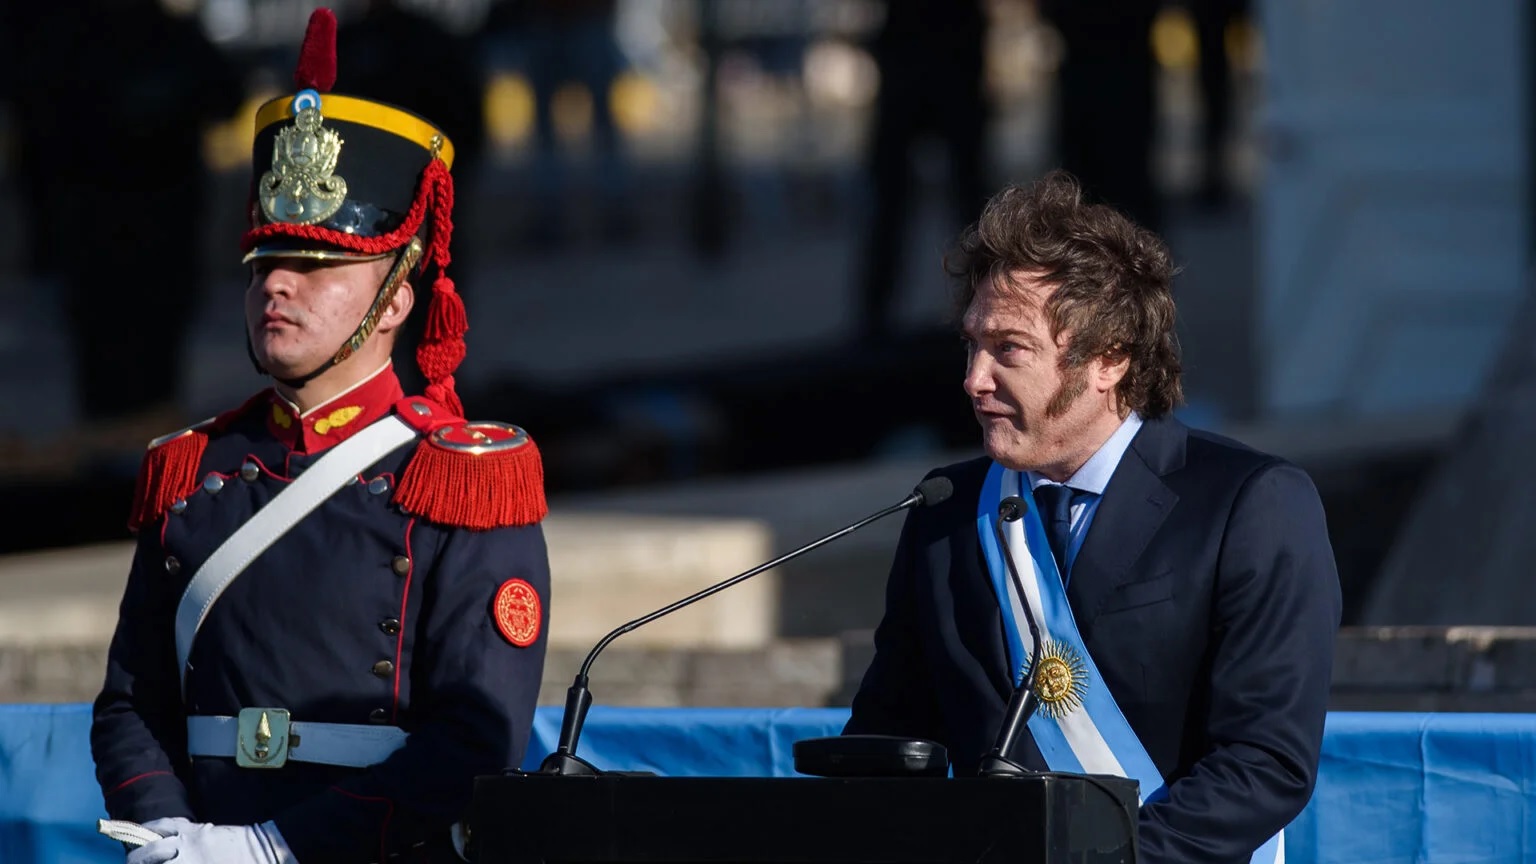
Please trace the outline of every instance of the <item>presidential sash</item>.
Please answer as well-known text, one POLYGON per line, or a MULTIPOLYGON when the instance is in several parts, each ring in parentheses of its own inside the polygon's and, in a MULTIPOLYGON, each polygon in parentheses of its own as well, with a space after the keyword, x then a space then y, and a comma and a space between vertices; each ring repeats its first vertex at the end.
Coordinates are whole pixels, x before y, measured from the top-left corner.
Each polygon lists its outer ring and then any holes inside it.
MULTIPOLYGON (((1011 613, 1003 615, 1012 677, 1016 686, 1023 681, 1034 661, 1040 664, 1034 683, 1039 706, 1028 722, 1029 731, 1051 771, 1121 776, 1137 780, 1142 805, 1167 797, 1166 783, 1105 686, 1079 632, 1035 502, 1020 473, 993 462, 982 488, 978 505, 977 531, 999 606, 1011 613), (1023 518, 1002 525, 1025 596, 1019 597, 994 531, 1001 501, 1016 494, 1028 507, 1023 518), (1031 657, 1026 615, 1030 616, 1040 634, 1040 657, 1031 657)), ((1268 840, 1252 857, 1253 864, 1283 864, 1283 833, 1268 840)))

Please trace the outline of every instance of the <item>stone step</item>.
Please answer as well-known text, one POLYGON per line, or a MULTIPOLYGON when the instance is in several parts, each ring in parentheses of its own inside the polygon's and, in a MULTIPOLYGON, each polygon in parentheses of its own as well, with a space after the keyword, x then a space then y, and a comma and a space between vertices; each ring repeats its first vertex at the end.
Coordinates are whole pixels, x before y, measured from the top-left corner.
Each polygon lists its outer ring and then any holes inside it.
MULTIPOLYGON (((830 704, 840 689, 842 674, 840 644, 834 639, 781 640, 755 649, 686 649, 671 647, 615 647, 602 653, 592 667, 588 686, 599 704, 661 707, 687 705, 741 707, 786 706, 818 706, 830 704)), ((107 642, 99 640, 85 643, 22 644, 0 641, 0 703, 61 703, 93 701, 104 677, 107 642)), ((548 653, 539 700, 540 704, 563 705, 566 692, 589 649, 553 648, 548 653)))
MULTIPOLYGON (((734 706, 738 707, 847 705, 872 655, 869 631, 851 631, 836 639, 779 639, 757 648, 689 648, 616 643, 597 658, 590 672, 590 689, 597 704, 645 706, 734 706)), ((1536 712, 1536 628, 1344 628, 1337 639, 1331 703, 1333 710, 1536 712)), ((75 702, 93 699, 102 679, 106 640, 76 643, 24 644, 0 640, 0 702, 75 702)), ((541 704, 560 704, 589 648, 555 647, 548 655, 540 697, 541 704)))
MULTIPOLYGON (((591 511, 562 513, 545 522, 555 600, 549 638, 554 647, 588 648, 613 627, 749 568, 770 557, 772 546, 766 526, 749 519, 644 516, 591 511)), ((87 644, 110 639, 133 553, 132 543, 117 543, 0 557, 0 637, 13 644, 38 646, 87 644)), ((708 605, 682 611, 626 636, 626 643, 641 645, 685 645, 709 648, 744 648, 765 645, 777 635, 776 574, 769 572, 709 599, 708 605)))

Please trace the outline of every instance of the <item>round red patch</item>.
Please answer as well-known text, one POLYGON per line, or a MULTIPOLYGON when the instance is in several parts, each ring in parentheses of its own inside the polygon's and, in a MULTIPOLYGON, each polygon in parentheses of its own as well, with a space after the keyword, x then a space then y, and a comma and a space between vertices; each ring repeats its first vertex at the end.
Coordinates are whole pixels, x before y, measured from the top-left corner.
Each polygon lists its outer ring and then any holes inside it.
POLYGON ((528 647, 536 641, 540 633, 541 599, 531 584, 521 578, 513 578, 503 583, 498 590, 494 600, 492 613, 499 631, 512 644, 519 647, 528 647))

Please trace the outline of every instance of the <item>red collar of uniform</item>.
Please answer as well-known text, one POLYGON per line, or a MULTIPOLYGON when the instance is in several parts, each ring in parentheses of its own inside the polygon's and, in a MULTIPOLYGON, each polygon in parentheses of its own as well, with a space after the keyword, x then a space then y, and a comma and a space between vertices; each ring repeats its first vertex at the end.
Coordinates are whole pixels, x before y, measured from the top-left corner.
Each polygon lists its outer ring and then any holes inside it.
POLYGON ((317 453, 337 444, 391 412, 393 405, 405 395, 391 365, 387 363, 371 376, 321 405, 300 414, 297 407, 272 390, 265 420, 269 432, 293 450, 304 453, 317 453))

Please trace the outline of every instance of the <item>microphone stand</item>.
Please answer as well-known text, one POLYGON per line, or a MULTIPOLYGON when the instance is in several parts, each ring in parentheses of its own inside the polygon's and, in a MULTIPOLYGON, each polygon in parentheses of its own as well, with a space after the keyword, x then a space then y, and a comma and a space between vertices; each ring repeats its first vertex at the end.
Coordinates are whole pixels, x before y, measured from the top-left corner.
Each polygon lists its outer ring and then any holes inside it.
POLYGON ((1021 605, 1031 635, 1032 645, 1028 675, 1012 692, 1005 712, 1004 720, 994 747, 982 758, 978 770, 979 777, 992 777, 1015 778, 1038 773, 1013 760, 1008 756, 1029 719, 1038 707, 1036 680, 1041 641, 1037 625, 1029 608, 1023 584, 1007 541, 1003 525, 1021 518, 1025 510, 1022 500, 1015 496, 1009 496, 999 506, 999 517, 993 524, 994 532, 1021 605))
POLYGON ((620 626, 603 637, 586 657, 567 693, 564 713, 556 750, 541 763, 538 773, 565 775, 595 775, 603 773, 589 762, 575 755, 576 749, 591 702, 588 673, 597 655, 617 637, 815 549, 894 513, 924 504, 934 504, 948 497, 953 487, 946 478, 936 477, 926 481, 900 502, 777 558, 697 592, 683 599, 620 626))

